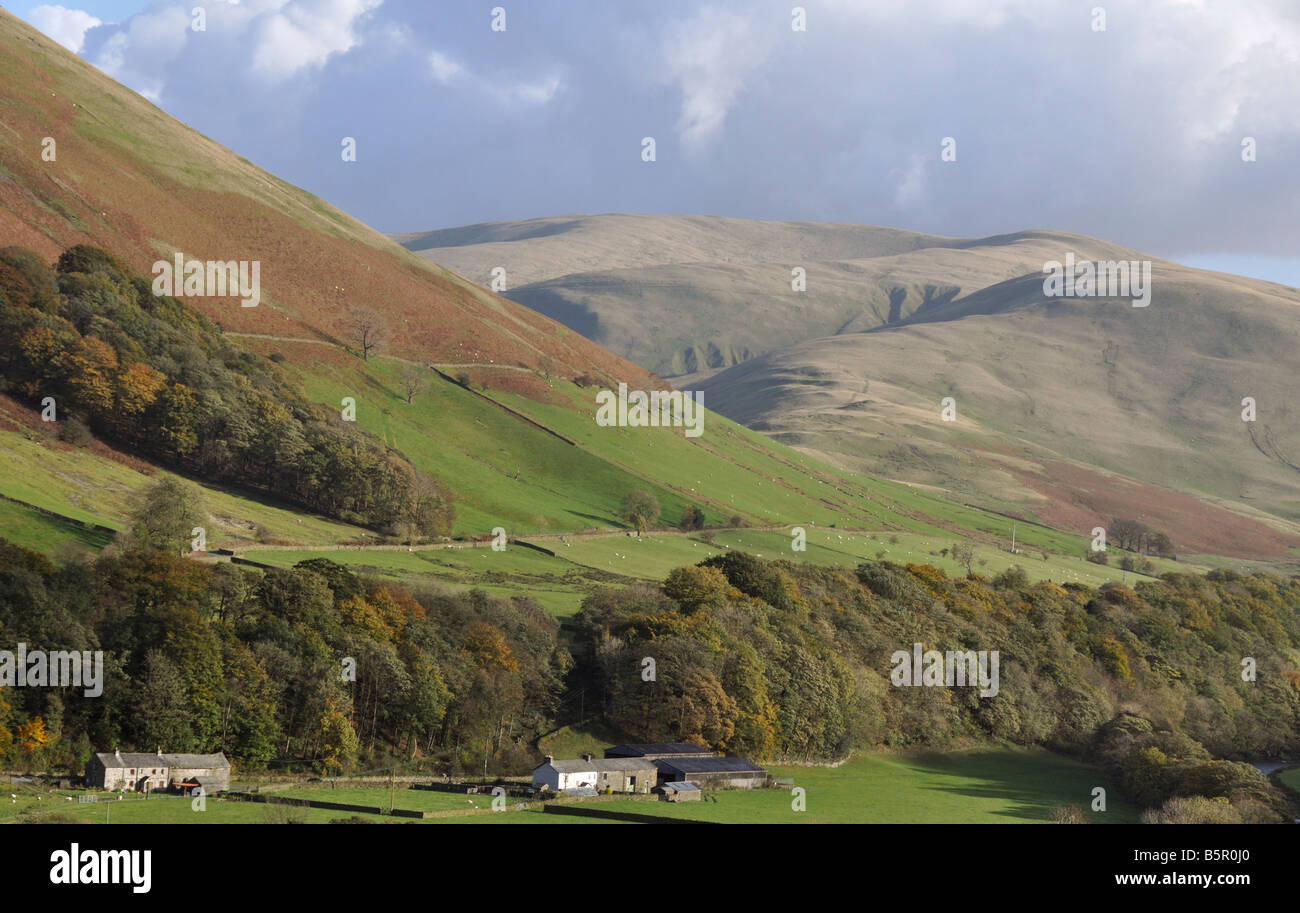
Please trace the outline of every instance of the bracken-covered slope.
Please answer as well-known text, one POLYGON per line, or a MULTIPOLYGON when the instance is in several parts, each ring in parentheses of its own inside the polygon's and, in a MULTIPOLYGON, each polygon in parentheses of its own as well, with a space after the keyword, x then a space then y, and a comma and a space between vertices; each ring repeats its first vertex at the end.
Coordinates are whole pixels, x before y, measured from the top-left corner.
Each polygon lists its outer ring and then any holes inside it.
POLYGON ((52 261, 63 249, 86 242, 109 250, 146 275, 156 260, 170 260, 177 250, 196 260, 260 260, 263 304, 243 309, 235 298, 197 298, 190 301, 228 331, 297 337, 341 337, 339 323, 353 307, 381 308, 389 322, 393 354, 431 361, 535 366, 546 356, 573 373, 612 374, 632 381, 645 379, 645 373, 528 309, 491 294, 418 257, 312 195, 282 181, 179 122, 19 20, 0 9, 0 244, 28 247, 52 261), (54 161, 43 160, 47 137, 54 141, 54 161))

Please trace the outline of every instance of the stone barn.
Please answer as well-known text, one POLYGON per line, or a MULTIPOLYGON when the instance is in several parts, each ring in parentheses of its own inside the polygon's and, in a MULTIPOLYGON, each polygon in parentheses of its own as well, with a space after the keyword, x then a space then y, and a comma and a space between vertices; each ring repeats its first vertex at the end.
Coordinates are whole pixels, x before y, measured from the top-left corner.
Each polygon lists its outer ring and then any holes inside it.
POLYGON ((695 784, 685 781, 680 782, 667 783, 656 789, 664 801, 672 802, 695 801, 701 801, 701 790, 695 784))
POLYGON ((700 757, 689 758, 658 759, 653 762, 658 770, 660 785, 681 782, 690 782, 702 788, 751 788, 765 786, 768 773, 762 768, 746 759, 735 757, 700 757))

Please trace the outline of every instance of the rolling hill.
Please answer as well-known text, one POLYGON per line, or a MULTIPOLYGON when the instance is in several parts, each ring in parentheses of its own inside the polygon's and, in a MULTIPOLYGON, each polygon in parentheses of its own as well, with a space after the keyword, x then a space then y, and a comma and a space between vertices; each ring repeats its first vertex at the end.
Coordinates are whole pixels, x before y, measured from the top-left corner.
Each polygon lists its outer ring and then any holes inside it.
MULTIPOLYGON (((801 524, 1001 536, 1007 521, 912 489, 834 469, 710 413, 702 438, 686 438, 678 428, 599 428, 593 421, 597 388, 622 382, 647 390, 662 385, 655 376, 526 307, 491 293, 419 256, 190 129, 12 16, 0 11, 0 233, 5 245, 29 249, 48 264, 79 243, 103 248, 145 277, 158 259, 258 260, 261 264, 262 304, 245 309, 235 297, 186 297, 183 303, 217 324, 227 343, 268 360, 311 401, 337 409, 345 396, 356 399, 356 423, 448 487, 455 497, 455 534, 482 537, 500 525, 512 535, 626 527, 619 515, 622 498, 633 489, 655 494, 670 525, 689 502, 702 506, 709 522, 776 526, 801 524), (387 325, 386 344, 365 360, 342 325, 360 307, 376 311, 387 325), (413 366, 420 369, 425 389, 408 401, 401 375, 413 366), (53 161, 42 156, 47 136, 57 144, 53 161)), ((102 440, 83 445, 68 443, 38 417, 36 400, 8 387, 0 401, 0 488, 9 536, 52 549, 63 535, 97 548, 122 527, 139 492, 169 470, 102 440)), ((195 479, 206 491, 213 546, 316 546, 367 541, 374 531, 294 510, 260 492, 195 479)), ((1025 534, 1053 550, 1076 551, 1084 540, 1042 528, 1025 534)))
POLYGON ((1300 538, 1300 432, 1287 391, 1294 386, 1300 331, 1300 292, 1272 283, 1192 269, 1093 238, 1039 229, 980 239, 949 239, 869 226, 762 222, 708 217, 603 215, 559 217, 395 236, 406 247, 486 283, 495 264, 506 268, 510 296, 583 331, 616 352, 704 393, 712 409, 841 468, 929 486, 959 500, 1083 532, 1123 515, 1168 532, 1180 551, 1291 562, 1300 538), (1072 253, 1078 261, 1152 260, 1153 303, 1142 309, 1116 298, 1045 298, 1043 265, 1072 253), (956 399, 957 421, 941 421, 941 399, 956 399), (791 269, 806 269, 806 292, 791 290, 791 269), (1240 418, 1246 396, 1256 401, 1257 421, 1240 418))

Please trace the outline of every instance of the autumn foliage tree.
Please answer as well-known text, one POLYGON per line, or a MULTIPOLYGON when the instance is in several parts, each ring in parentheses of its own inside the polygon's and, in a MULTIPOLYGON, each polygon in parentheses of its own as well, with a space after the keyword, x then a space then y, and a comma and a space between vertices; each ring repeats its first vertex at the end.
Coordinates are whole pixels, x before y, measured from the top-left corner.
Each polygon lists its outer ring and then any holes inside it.
MULTIPOLYGON (((150 283, 110 254, 85 244, 66 250, 52 271, 31 253, 8 247, 0 252, 0 375, 34 406, 54 398, 58 420, 74 418, 116 444, 190 474, 260 488, 290 502, 356 524, 418 536, 446 535, 453 519, 452 495, 435 480, 416 470, 407 459, 355 425, 341 422, 336 411, 306 400, 272 361, 235 348, 217 327, 182 301, 153 295, 150 283)), ((361 307, 352 316, 366 323, 363 352, 370 354, 382 336, 382 316, 361 307)))

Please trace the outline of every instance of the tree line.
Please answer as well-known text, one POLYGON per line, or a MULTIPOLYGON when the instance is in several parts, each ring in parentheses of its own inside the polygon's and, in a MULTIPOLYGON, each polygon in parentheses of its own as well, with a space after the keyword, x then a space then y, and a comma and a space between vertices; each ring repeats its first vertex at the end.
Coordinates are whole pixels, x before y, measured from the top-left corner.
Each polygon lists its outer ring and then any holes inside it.
POLYGON ((1213 813, 1243 820, 1280 820, 1288 801, 1243 759, 1295 757, 1300 751, 1300 579, 1217 570, 1206 575, 1172 574, 1134 586, 1033 583, 1016 567, 995 576, 951 577, 930 565, 868 561, 855 568, 823 567, 732 552, 672 571, 661 584, 599 588, 584 600, 566 640, 552 615, 530 598, 445 593, 363 578, 323 557, 267 571, 195 562, 133 538, 98 557, 57 567, 41 555, 0 541, 0 643, 44 649, 104 650, 106 673, 102 697, 89 698, 76 688, 15 688, 0 693, 0 767, 36 769, 64 765, 77 772, 94 749, 223 750, 244 767, 287 764, 315 770, 354 769, 401 761, 452 774, 522 774, 536 764, 538 737, 575 719, 571 697, 581 691, 585 711, 626 741, 688 741, 759 760, 832 760, 865 749, 946 748, 985 742, 1043 746, 1103 765, 1119 789, 1163 821, 1213 813), (972 688, 894 686, 890 657, 916 643, 937 651, 998 650, 1001 684, 996 697, 983 698, 972 688))
POLYGON ((0 376, 4 389, 45 410, 51 397, 64 436, 76 441, 88 431, 153 460, 205 479, 255 488, 326 516, 410 537, 448 534, 454 515, 451 494, 436 480, 416 470, 406 458, 333 410, 307 400, 276 363, 231 345, 216 326, 180 300, 154 295, 149 281, 103 250, 82 244, 63 253, 52 270, 32 252, 12 247, 0 250, 0 376))
POLYGON ((1032 583, 1019 567, 990 578, 975 574, 951 578, 934 566, 868 560, 855 570, 764 560, 734 551, 672 572, 661 585, 605 590, 587 599, 574 620, 578 631, 572 687, 583 687, 603 714, 605 722, 629 741, 695 741, 718 751, 769 759, 840 759, 856 749, 946 748, 981 742, 1038 745, 1104 765, 1123 793, 1158 816, 1169 802, 1183 815, 1230 807, 1224 815, 1242 820, 1282 820, 1288 801, 1243 759, 1295 757, 1300 752, 1300 579, 1217 570, 1207 575, 1169 574, 1134 586, 1032 583), (1000 693, 982 699, 973 688, 893 686, 889 675, 894 652, 921 642, 927 651, 997 650, 1000 655, 1000 693), (1187 796, 1219 802, 1188 813, 1187 796))
POLYGON ((0 644, 44 650, 103 651, 103 694, 88 697, 81 687, 0 689, 0 769, 68 769, 78 775, 94 750, 223 751, 244 769, 350 770, 400 760, 438 758, 440 772, 478 772, 487 756, 494 772, 531 766, 532 744, 551 719, 569 661, 553 617, 533 600, 408 590, 367 580, 324 558, 263 572, 228 564, 205 564, 152 548, 112 548, 99 557, 58 567, 41 555, 0 540, 0 644))

